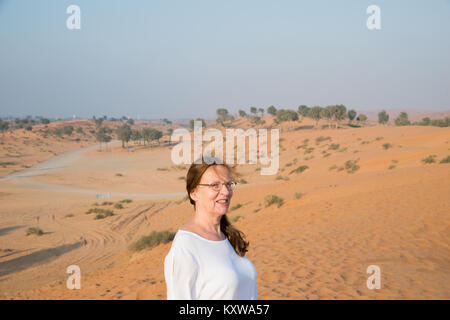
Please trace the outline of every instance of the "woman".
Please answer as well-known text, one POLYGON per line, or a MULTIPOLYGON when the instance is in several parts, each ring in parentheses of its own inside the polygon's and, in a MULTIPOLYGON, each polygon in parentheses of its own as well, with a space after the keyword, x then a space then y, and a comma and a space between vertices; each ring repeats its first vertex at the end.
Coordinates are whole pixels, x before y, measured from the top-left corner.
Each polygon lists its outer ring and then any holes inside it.
POLYGON ((227 165, 214 163, 210 164, 204 162, 199 164, 192 164, 187 174, 186 187, 190 202, 195 207, 195 216, 179 229, 173 241, 172 246, 164 262, 164 270, 168 299, 199 299, 203 300, 212 299, 240 299, 244 300, 257 299, 256 276, 256 269, 249 259, 245 255, 249 244, 244 239, 242 233, 231 225, 226 216, 235 185, 230 176, 230 169, 227 165))

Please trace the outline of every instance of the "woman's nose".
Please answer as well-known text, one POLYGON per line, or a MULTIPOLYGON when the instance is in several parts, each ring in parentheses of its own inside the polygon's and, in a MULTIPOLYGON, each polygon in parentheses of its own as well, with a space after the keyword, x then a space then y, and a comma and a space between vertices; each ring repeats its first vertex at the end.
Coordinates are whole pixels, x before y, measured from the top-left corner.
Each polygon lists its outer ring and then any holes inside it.
POLYGON ((231 191, 224 182, 221 186, 220 192, 221 194, 225 194, 227 195, 231 193, 231 191))

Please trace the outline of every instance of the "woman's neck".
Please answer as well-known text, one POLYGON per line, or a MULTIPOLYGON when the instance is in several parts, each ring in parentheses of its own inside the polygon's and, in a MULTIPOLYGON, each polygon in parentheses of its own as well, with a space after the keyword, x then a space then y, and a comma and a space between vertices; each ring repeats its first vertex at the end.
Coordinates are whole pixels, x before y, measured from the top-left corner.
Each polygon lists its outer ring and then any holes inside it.
POLYGON ((196 211, 193 221, 196 225, 206 232, 211 234, 215 234, 221 238, 222 234, 220 227, 220 221, 222 217, 223 216, 212 216, 205 212, 203 212, 199 210, 200 211, 196 211))

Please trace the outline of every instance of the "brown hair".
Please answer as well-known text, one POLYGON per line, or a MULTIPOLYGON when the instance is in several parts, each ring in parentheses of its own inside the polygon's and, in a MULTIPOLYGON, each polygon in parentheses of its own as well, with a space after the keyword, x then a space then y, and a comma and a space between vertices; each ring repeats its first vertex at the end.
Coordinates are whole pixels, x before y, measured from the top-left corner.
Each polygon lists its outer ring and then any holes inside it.
MULTIPOLYGON (((248 250, 249 242, 244 240, 245 235, 240 231, 233 226, 230 222, 225 213, 221 218, 220 223, 220 229, 226 236, 236 252, 239 256, 243 257, 248 250)), ((207 169, 212 166, 221 165, 227 168, 230 174, 234 171, 228 165, 219 163, 220 162, 215 161, 211 163, 207 163, 203 159, 202 162, 197 164, 194 162, 190 167, 187 174, 186 181, 186 188, 190 202, 195 207, 195 201, 191 198, 190 193, 193 192, 200 182, 201 178, 207 169)))

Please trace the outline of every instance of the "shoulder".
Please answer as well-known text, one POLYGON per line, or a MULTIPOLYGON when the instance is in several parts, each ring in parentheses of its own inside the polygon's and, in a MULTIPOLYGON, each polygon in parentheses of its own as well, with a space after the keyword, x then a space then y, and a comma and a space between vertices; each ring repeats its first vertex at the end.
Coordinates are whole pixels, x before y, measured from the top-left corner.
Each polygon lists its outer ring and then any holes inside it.
POLYGON ((183 251, 192 252, 196 251, 197 247, 197 245, 194 237, 188 232, 184 232, 183 230, 179 229, 176 234, 172 243, 172 249, 179 249, 183 251))

